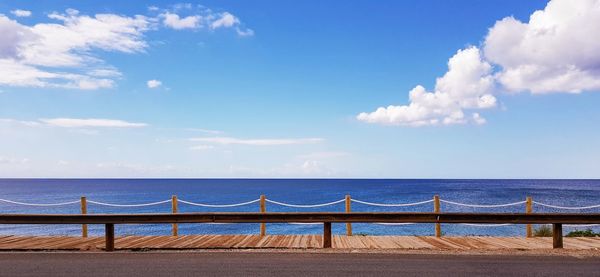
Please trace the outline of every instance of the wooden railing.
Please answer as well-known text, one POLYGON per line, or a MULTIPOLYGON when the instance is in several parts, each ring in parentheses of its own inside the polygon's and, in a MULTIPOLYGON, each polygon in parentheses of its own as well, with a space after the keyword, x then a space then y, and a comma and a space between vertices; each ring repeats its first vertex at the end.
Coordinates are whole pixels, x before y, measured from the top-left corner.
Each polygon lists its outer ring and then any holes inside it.
POLYGON ((337 213, 326 212, 304 213, 230 213, 223 213, 136 214, 51 215, 23 214, 6 214, 0 215, 0 224, 105 224, 105 235, 106 251, 114 251, 114 224, 199 223, 259 223, 263 226, 267 223, 323 223, 323 248, 330 248, 332 244, 331 223, 337 223, 459 223, 502 224, 506 223, 519 224, 553 224, 553 248, 563 248, 562 224, 600 224, 600 213, 573 214, 559 213, 539 213, 535 214, 525 213, 435 213, 377 212, 359 212, 337 213))

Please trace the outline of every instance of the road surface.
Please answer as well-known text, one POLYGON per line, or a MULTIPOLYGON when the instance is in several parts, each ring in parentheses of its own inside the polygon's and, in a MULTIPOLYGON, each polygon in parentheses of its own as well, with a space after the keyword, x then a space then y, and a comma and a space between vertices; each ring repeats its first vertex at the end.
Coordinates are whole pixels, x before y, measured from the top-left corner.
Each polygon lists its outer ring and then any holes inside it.
POLYGON ((115 253, 85 252, 62 253, 58 252, 17 252, 13 253, 0 253, 0 276, 168 276, 172 277, 187 276, 347 276, 502 276, 598 276, 600 272, 600 257, 577 258, 573 257, 548 256, 468 255, 406 254, 374 253, 290 253, 240 252, 119 252, 115 253))

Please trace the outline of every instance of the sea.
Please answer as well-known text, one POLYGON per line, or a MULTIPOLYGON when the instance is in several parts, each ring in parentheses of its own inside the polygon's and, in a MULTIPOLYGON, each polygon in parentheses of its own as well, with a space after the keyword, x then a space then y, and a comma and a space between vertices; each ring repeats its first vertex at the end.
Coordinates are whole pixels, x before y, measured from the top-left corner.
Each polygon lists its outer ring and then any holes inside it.
MULTIPOLYGON (((22 205, 27 204, 54 204, 76 201, 84 196, 91 202, 121 205, 136 205, 164 201, 175 195, 181 200, 196 203, 219 205, 242 203, 258 199, 262 195, 273 201, 295 205, 315 205, 334 202, 343 199, 347 195, 358 201, 380 204, 396 204, 420 202, 430 200, 437 194, 443 200, 471 205, 500 205, 524 201, 529 195, 535 202, 564 207, 586 207, 600 204, 600 180, 558 180, 522 179, 516 180, 446 179, 0 179, 0 214, 77 214, 82 211, 79 203, 56 206, 22 205), (6 200, 23 204, 10 203, 6 200)), ((525 236, 525 225, 478 226, 459 224, 442 224, 442 234, 449 236, 478 235, 488 236, 525 236)), ((434 235, 434 224, 408 224, 390 225, 353 223, 354 234, 373 235, 434 235)), ((0 225, 0 235, 81 235, 81 225, 0 225)), ((232 224, 203 224, 179 224, 179 234, 258 234, 259 224, 250 223, 232 224)), ((89 214, 134 213, 171 213, 171 202, 148 206, 123 206, 117 207, 88 203, 87 209, 89 214)), ((171 224, 124 224, 115 226, 117 235, 167 235, 171 233, 171 224)), ((322 234, 322 225, 309 224, 267 224, 267 234, 322 234)), ((471 207, 442 202, 440 210, 450 212, 525 212, 524 203, 502 207, 471 207)), ((259 212, 259 202, 232 207, 201 207, 183 203, 178 204, 179 212, 259 212)), ((376 206, 353 202, 352 211, 374 212, 379 211, 426 212, 433 211, 433 203, 401 207, 376 206)), ((267 202, 267 211, 278 212, 292 212, 345 211, 344 202, 318 207, 290 207, 267 202)), ((600 208, 566 210, 533 204, 533 212, 569 212, 600 213, 600 208)), ((596 232, 600 232, 600 226, 565 226, 565 232, 590 228, 596 232)), ((104 225, 89 225, 90 235, 104 235, 104 225)), ((345 224, 333 224, 333 234, 345 234, 345 224)))

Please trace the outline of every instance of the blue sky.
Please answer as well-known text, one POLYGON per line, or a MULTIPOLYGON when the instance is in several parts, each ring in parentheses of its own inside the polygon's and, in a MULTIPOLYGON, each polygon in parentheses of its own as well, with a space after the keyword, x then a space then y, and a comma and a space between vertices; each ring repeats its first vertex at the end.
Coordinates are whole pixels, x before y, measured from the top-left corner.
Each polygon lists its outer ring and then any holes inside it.
POLYGON ((600 1, 552 1, 343 1, 203 1, 199 2, 83 1, 3 1, 0 6, 0 177, 354 177, 377 178, 600 178, 600 109, 600 45, 592 36, 600 26, 600 1))

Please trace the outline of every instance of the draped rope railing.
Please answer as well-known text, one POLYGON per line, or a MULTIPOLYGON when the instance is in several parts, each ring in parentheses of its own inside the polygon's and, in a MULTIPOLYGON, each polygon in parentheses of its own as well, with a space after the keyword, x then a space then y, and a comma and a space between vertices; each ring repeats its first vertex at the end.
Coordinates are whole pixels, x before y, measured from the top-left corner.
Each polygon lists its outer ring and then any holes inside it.
MULTIPOLYGON (((129 208, 153 206, 172 203, 172 213, 178 213, 178 203, 207 208, 227 208, 244 206, 256 203, 260 203, 260 212, 266 213, 266 203, 291 208, 316 208, 336 205, 345 202, 345 212, 351 212, 351 203, 355 203, 369 206, 382 207, 406 207, 417 206, 432 203, 434 204, 434 212, 441 212, 441 203, 463 207, 478 208, 497 208, 517 206, 525 204, 525 208, 526 213, 533 213, 533 204, 543 207, 556 209, 573 210, 585 210, 589 209, 600 208, 600 204, 587 206, 563 206, 555 205, 534 201, 529 197, 524 201, 500 204, 476 204, 456 202, 439 198, 436 194, 432 199, 409 203, 379 203, 353 199, 348 195, 343 199, 324 203, 314 204, 294 204, 267 199, 263 194, 260 198, 244 202, 229 204, 211 204, 188 201, 182 199, 178 199, 174 196, 170 199, 154 202, 133 204, 125 204, 111 203, 89 200, 84 197, 79 200, 56 203, 32 203, 3 199, 0 198, 0 202, 17 205, 41 207, 51 207, 71 205, 81 203, 82 214, 87 214, 87 203, 103 206, 123 208, 129 208)), ((474 224, 464 223, 460 225, 479 227, 494 227, 515 225, 510 223, 502 224, 474 224)), ((373 223, 373 224, 389 226, 400 226, 416 224, 417 223, 373 223)), ((594 224, 580 225, 566 224, 563 226, 572 227, 590 227, 599 226, 600 224, 594 224)), ((441 237, 441 227, 439 223, 436 223, 435 236, 441 237)), ((352 235, 352 227, 351 223, 346 223, 347 235, 352 235)), ((527 224, 527 237, 532 237, 532 229, 531 224, 527 224)), ((266 224, 261 222, 261 235, 266 235, 266 224)), ((83 224, 82 236, 87 237, 87 225, 83 224)), ((291 222, 288 224, 309 225, 322 223, 309 223, 291 222)), ((173 224, 173 235, 177 236, 177 224, 173 224)))
POLYGON ((147 203, 135 204, 119 204, 100 202, 91 200, 87 200, 87 203, 90 203, 98 205, 113 207, 139 207, 152 206, 159 205, 171 202, 171 198, 167 200, 147 203))
POLYGON ((292 204, 281 202, 276 201, 268 199, 266 199, 266 202, 278 205, 287 207, 300 208, 314 208, 328 206, 337 204, 341 203, 345 201, 345 199, 319 204, 306 205, 304 204, 292 204))
POLYGON ((552 205, 540 202, 534 201, 533 202, 534 204, 546 207, 558 209, 575 210, 591 209, 600 207, 600 204, 596 205, 587 206, 579 207, 572 207, 560 206, 552 205))
POLYGON ((211 204, 199 203, 187 201, 178 198, 178 202, 194 206, 204 207, 215 208, 223 208, 234 207, 243 206, 259 202, 260 200, 261 199, 257 199, 245 202, 230 204, 211 204))
POLYGON ((448 204, 456 205, 465 207, 484 208, 491 208, 506 207, 524 204, 527 202, 525 201, 520 201, 511 203, 503 204, 482 205, 480 204, 470 204, 455 202, 447 200, 440 199, 440 202, 448 204))
POLYGON ((2 202, 13 204, 28 206, 59 206, 75 204, 80 203, 80 201, 79 200, 66 202, 58 203, 28 203, 16 201, 8 200, 4 199, 0 199, 1 203, 2 202))
POLYGON ((389 203, 376 203, 358 200, 356 199, 351 199, 352 202, 358 203, 371 206, 388 207, 400 207, 413 206, 425 204, 430 203, 435 201, 433 200, 427 200, 418 202, 410 203, 391 204, 389 203))

